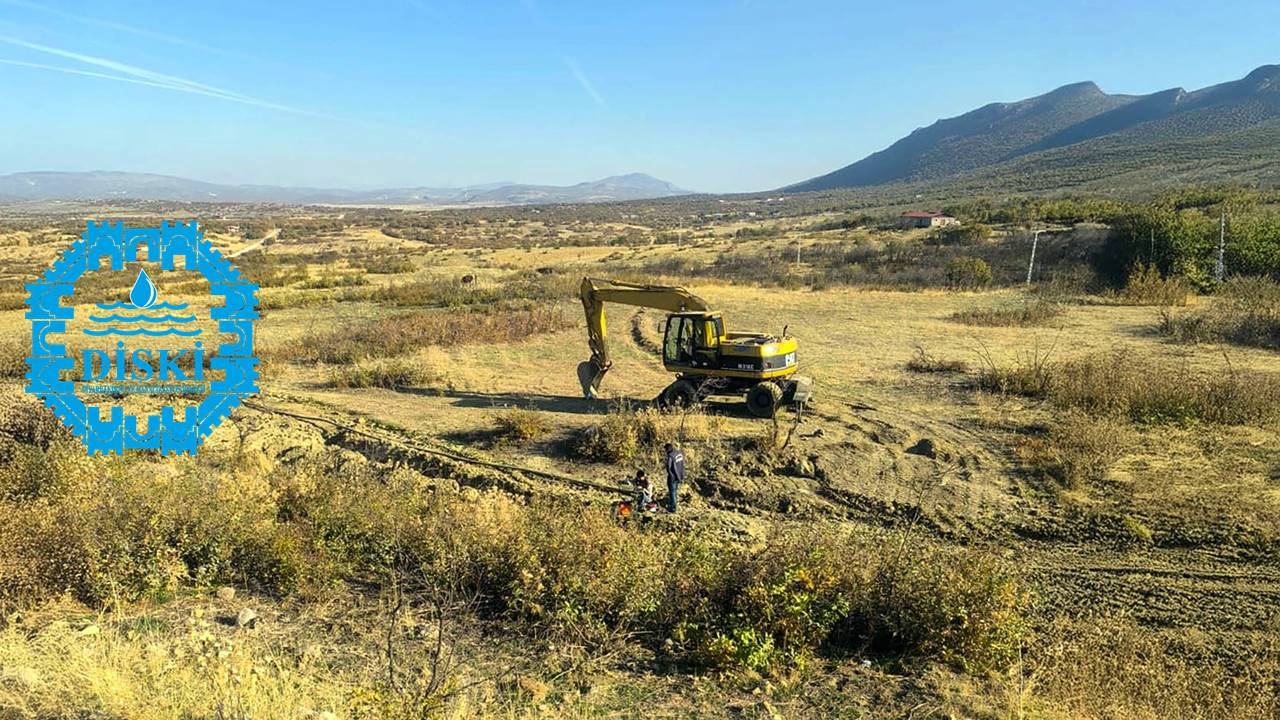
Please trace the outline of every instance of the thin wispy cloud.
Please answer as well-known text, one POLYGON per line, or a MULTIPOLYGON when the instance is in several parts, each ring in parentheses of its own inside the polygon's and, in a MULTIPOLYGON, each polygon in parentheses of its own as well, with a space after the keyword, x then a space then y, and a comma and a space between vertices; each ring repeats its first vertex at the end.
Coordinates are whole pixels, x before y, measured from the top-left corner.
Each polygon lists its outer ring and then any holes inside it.
POLYGON ((605 100, 597 90, 578 65, 572 58, 564 57, 563 61, 569 69, 571 74, 584 91, 600 106, 607 109, 608 106, 605 100))
POLYGON ((5 64, 125 82, 214 98, 242 104, 296 114, 333 119, 341 119, 325 114, 277 103, 172 75, 158 72, 101 57, 94 56, 5 36, 0 36, 0 42, 22 48, 113 71, 118 74, 99 73, 37 63, 26 63, 18 61, 6 61, 5 64))
POLYGON ((185 47, 209 53, 231 56, 251 57, 242 53, 200 43, 175 34, 155 31, 111 20, 83 15, 25 0, 0 0, 0 4, 42 13, 81 24, 98 27, 176 46, 185 47))
MULTIPOLYGON (((561 59, 575 81, 592 100, 602 108, 609 109, 608 103, 583 71, 575 59, 566 55, 561 55, 561 59)), ((542 36, 553 36, 552 28, 547 21, 537 0, 519 0, 520 4, 533 20, 542 36)))
POLYGON ((21 67, 44 70, 66 74, 103 79, 164 89, 176 89, 171 86, 128 77, 117 76, 109 74, 38 63, 0 58, 0 64, 21 67))

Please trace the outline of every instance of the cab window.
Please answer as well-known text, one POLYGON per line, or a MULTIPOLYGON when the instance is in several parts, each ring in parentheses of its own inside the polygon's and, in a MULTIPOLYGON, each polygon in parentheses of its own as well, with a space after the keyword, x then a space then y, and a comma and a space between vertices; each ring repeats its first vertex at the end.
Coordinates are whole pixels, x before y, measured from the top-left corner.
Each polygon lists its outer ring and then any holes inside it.
POLYGON ((680 363, 680 338, 682 329, 685 327, 685 318, 667 318, 667 342, 663 344, 662 353, 662 359, 668 363, 680 363))
POLYGON ((690 318, 680 317, 669 317, 664 346, 664 361, 673 364, 687 364, 692 359, 694 323, 690 318))

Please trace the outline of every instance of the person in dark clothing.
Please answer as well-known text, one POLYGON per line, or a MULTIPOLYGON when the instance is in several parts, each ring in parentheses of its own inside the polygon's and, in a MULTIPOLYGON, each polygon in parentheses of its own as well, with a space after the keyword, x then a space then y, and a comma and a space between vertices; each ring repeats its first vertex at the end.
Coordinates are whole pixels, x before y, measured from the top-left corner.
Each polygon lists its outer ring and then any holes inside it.
POLYGON ((685 467, 685 460, 683 452, 669 443, 665 443, 667 484, 669 493, 669 511, 673 513, 677 512, 679 486, 684 481, 685 467))
POLYGON ((637 491, 637 500, 639 511, 643 512, 649 509, 649 505, 653 503, 653 494, 654 490, 652 481, 647 475, 643 469, 638 469, 635 478, 632 482, 637 491))

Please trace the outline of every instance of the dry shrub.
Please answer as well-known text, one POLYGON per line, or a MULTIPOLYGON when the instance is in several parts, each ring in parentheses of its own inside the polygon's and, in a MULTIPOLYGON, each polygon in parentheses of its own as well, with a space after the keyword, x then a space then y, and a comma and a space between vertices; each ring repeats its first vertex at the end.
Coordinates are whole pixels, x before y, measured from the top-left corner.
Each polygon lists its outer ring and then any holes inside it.
POLYGON ((1244 346, 1280 349, 1280 284, 1266 277, 1233 278, 1224 286, 1219 297, 1206 307, 1189 313, 1176 314, 1165 310, 1161 314, 1160 330, 1164 334, 1181 342, 1226 342, 1244 346))
POLYGON ((390 389, 411 386, 419 386, 437 379, 437 374, 420 360, 405 358, 394 358, 379 360, 360 360, 351 365, 336 367, 331 371, 329 384, 334 387, 343 389, 376 387, 390 389))
POLYGON ((274 525, 274 508, 257 492, 248 492, 246 486, 233 486, 193 467, 188 461, 162 466, 134 458, 88 458, 75 446, 58 458, 56 490, 36 498, 22 497, 0 502, 0 513, 7 518, 0 536, 0 607, 22 605, 67 592, 87 604, 102 606, 172 591, 186 583, 238 582, 272 592, 286 593, 296 588, 304 566, 290 527, 274 525))
POLYGON ((577 287, 569 275, 522 272, 506 278, 499 284, 465 283, 454 277, 435 277, 366 289, 354 289, 342 295, 342 300, 366 300, 382 304, 423 307, 459 307, 508 303, 515 301, 551 301, 573 296, 577 287))
POLYGON ((1257 424, 1273 420, 1280 412, 1280 376, 1226 367, 1216 372, 1196 372, 1186 364, 1139 357, 1119 351, 1095 355, 1063 363, 1054 369, 1048 395, 1052 401, 1061 406, 1081 409, 1095 415, 1114 415, 1145 423, 1178 423, 1205 422, 1227 424, 1257 424))
POLYGON ((394 569, 419 587, 474 600, 475 612, 504 622, 511 631, 590 649, 615 649, 622 636, 634 636, 676 659, 771 671, 792 667, 825 648, 950 662, 967 667, 1000 667, 1007 657, 1008 634, 1018 632, 1021 606, 1014 579, 997 561, 964 554, 909 550, 815 528, 779 535, 765 548, 746 548, 682 528, 678 532, 620 527, 602 505, 584 507, 579 500, 526 502, 497 491, 458 490, 432 483, 404 466, 390 468, 351 460, 350 453, 330 448, 250 477, 210 472, 203 458, 160 463, 133 458, 93 459, 79 456, 84 468, 68 467, 60 490, 40 498, 0 499, 0 604, 6 610, 66 592, 97 606, 224 582, 282 594, 348 579, 378 580, 394 569))
POLYGON ((1042 349, 1038 342, 1032 347, 1022 351, 1016 355, 1012 363, 1008 365, 998 363, 985 347, 979 353, 981 365, 977 380, 978 387, 989 392, 1037 397, 1045 397, 1050 387, 1054 367, 1051 360, 1053 351, 1052 347, 1042 349))
POLYGON ((904 537, 899 541, 871 542, 836 532, 811 530, 780 533, 761 549, 738 552, 721 576, 705 579, 713 590, 687 611, 672 633, 675 643, 694 658, 717 667, 769 671, 802 665, 819 650, 909 661, 930 659, 973 671, 1004 668, 1015 662, 1026 627, 1024 612, 1029 600, 1012 568, 988 552, 933 549, 904 537))
POLYGON ((906 369, 911 372, 922 373, 934 373, 965 372, 969 366, 963 360, 953 359, 945 359, 937 357, 927 352, 923 345, 917 345, 915 353, 911 359, 906 363, 906 369))
POLYGON ((1049 440, 1053 453, 1054 465, 1052 471, 1059 481, 1068 487, 1075 488, 1101 481, 1126 449, 1129 441, 1129 428, 1110 416, 1094 417, 1076 409, 1069 409, 1050 430, 1049 440))
POLYGON ((414 272, 416 267, 410 258, 390 255, 363 258, 359 263, 366 273, 375 274, 401 274, 414 272))
POLYGON ((1153 265, 1149 266, 1139 263, 1132 270, 1123 289, 1117 296, 1118 302, 1128 305, 1163 306, 1185 306, 1193 291, 1188 280, 1183 276, 1163 277, 1157 267, 1153 265))
POLYGON ((301 284, 301 289, 328 289, 346 287, 364 286, 369 284, 369 280, 364 275, 352 274, 333 274, 310 279, 301 284))
POLYGON ((278 310, 301 307, 316 307, 330 304, 334 301, 328 293, 314 293, 290 288, 259 291, 259 308, 264 311, 278 310))
MULTIPOLYGON (((103 717, 160 720, 168 718, 253 718, 257 720, 290 720, 300 717, 301 708, 344 708, 352 694, 352 676, 336 676, 333 667, 283 652, 276 639, 243 633, 231 641, 212 619, 201 618, 171 625, 168 620, 142 617, 94 625, 100 632, 88 638, 77 630, 78 623, 52 622, 33 627, 7 623, 0 631, 0 715, 10 718, 103 717)), ((322 717, 333 713, 306 711, 307 716, 322 717)), ((361 674, 380 671, 371 663, 361 674)))
POLYGON ((429 587, 476 599, 479 612, 511 621, 522 632, 572 640, 576 644, 598 648, 615 640, 618 633, 648 627, 658 609, 664 588, 664 570, 680 537, 655 534, 637 535, 614 523, 606 511, 584 512, 580 504, 542 502, 529 505, 497 491, 423 493, 421 481, 407 475, 388 477, 353 475, 339 480, 323 469, 321 476, 290 483, 295 489, 288 502, 289 511, 307 517, 333 567, 344 573, 384 572, 389 567, 400 567, 429 587))
POLYGON ((1280 375, 1237 369, 1228 364, 1216 372, 1195 371, 1186 364, 1130 355, 1120 351, 1092 355, 1060 363, 1051 362, 1048 354, 1034 350, 1025 353, 1009 365, 999 365, 986 354, 978 380, 979 387, 989 391, 1045 398, 1062 407, 1079 409, 1096 416, 1124 417, 1135 422, 1156 424, 1204 422, 1233 425, 1264 424, 1280 418, 1280 375))
POLYGON ((639 449, 638 433, 631 419, 632 412, 628 409, 618 408, 610 411, 599 421, 584 429, 574 438, 571 449, 575 456, 591 462, 622 463, 630 461, 637 453, 639 449))
POLYGON ((31 499, 56 495, 77 473, 85 461, 83 449, 74 441, 74 437, 50 410, 33 398, 22 398, 6 407, 0 418, 0 498, 12 500, 31 499))
POLYGON ((970 325, 990 327, 1028 327, 1045 325, 1057 318, 1063 313, 1063 305, 1044 298, 1025 299, 1021 304, 979 307, 956 312, 952 316, 952 320, 970 325))
POLYGON ((527 442, 545 436, 551 429, 550 423, 541 412, 530 408, 512 408, 502 411, 495 419, 496 430, 498 437, 512 441, 521 442, 527 442))
MULTIPOLYGON (((617 404, 598 422, 588 427, 576 437, 573 443, 573 451, 578 457, 595 462, 620 463, 630 461, 639 454, 656 452, 669 442, 686 448, 691 444, 709 444, 718 439, 723 428, 723 418, 705 412, 699 407, 664 409, 649 407, 637 409, 627 404, 617 404)), ((688 464, 694 464, 691 457, 688 464)))
POLYGON ((20 293, 0 293, 0 311, 24 310, 27 306, 27 295, 20 293))
POLYGON ((30 348, 26 343, 11 339, 0 344, 0 379, 18 379, 23 378, 29 369, 26 363, 30 348))
POLYGON ((43 402, 31 396, 19 395, 6 405, 0 413, 0 443, 16 442, 35 446, 40 449, 45 449, 57 442, 70 441, 74 436, 43 402))
POLYGON ((316 363, 346 364, 369 358, 388 357, 407 354, 428 346, 446 347, 484 343, 496 344, 517 342, 532 335, 555 332, 574 325, 556 306, 529 310, 495 310, 491 312, 469 311, 464 312, 424 311, 370 321, 350 328, 309 334, 292 343, 268 349, 264 354, 268 360, 279 359, 316 363))
POLYGON ((1249 638, 1234 633, 1229 641, 1233 646, 1229 658, 1214 652, 1214 640, 1201 631, 1181 629, 1161 632, 1137 626, 1134 622, 1120 619, 1090 618, 1077 620, 1063 618, 1044 628, 1030 654, 1033 686, 1037 687, 1035 704, 1066 717, 1096 720, 1119 718, 1228 718, 1274 720, 1280 713, 1280 642, 1274 633, 1249 638))

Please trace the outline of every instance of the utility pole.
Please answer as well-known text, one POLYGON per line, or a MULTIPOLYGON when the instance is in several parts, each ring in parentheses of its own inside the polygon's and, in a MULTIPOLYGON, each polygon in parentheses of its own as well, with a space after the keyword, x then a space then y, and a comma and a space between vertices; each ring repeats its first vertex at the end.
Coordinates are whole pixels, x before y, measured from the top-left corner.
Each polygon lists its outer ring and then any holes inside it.
POLYGON ((1038 239, 1043 230, 1035 230, 1033 237, 1033 243, 1027 274, 1026 285, 1030 286, 1032 282, 1033 271, 1038 244, 1038 239))
POLYGON ((1225 271, 1225 243, 1226 211, 1224 207, 1220 221, 1220 237, 1215 268, 1215 280, 1219 285, 1223 282, 1225 271))

